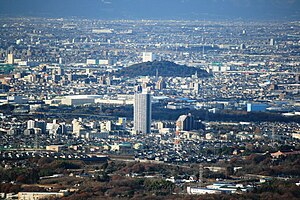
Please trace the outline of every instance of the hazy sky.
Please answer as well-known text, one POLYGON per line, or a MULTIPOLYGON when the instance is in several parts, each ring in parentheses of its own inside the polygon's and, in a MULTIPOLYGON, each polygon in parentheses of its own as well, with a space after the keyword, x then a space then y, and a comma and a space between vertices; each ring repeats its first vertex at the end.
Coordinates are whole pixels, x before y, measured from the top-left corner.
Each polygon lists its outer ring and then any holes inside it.
POLYGON ((300 20, 300 0, 0 0, 0 16, 27 16, 50 17, 75 17, 106 19, 197 19, 201 20, 206 19, 259 19, 300 20))

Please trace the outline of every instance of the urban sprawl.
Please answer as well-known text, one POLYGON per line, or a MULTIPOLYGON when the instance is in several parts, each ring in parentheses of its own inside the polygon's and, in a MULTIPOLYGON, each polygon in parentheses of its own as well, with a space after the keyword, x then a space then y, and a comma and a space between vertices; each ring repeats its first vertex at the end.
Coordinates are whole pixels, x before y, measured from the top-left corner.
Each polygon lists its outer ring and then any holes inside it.
POLYGON ((265 184, 285 182, 293 187, 299 187, 300 121, 300 22, 199 21, 109 20, 23 18, 0 18, 0 175, 0 199, 40 199, 44 198, 87 199, 95 197, 124 199, 129 198, 143 199, 154 194, 172 199, 192 197, 199 194, 224 195, 243 195, 263 190, 265 184))

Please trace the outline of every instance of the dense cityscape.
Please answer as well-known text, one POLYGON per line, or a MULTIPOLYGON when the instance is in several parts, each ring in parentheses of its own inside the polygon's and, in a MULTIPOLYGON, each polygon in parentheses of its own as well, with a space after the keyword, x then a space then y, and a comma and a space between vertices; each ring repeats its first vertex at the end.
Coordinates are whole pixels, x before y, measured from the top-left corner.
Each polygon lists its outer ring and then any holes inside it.
POLYGON ((259 21, 161 20, 104 20, 73 18, 20 18, 1 17, 0 22, 0 156, 0 199, 283 199, 299 199, 300 168, 300 21, 259 21))

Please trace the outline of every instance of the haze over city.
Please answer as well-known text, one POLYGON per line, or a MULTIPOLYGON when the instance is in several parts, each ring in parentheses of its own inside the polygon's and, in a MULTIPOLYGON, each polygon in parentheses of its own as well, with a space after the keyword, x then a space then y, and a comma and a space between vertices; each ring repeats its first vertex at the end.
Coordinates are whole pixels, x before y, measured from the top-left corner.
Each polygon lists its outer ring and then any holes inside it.
POLYGON ((31 0, 1 0, 0 14, 3 16, 52 17, 77 17, 97 19, 165 19, 198 20, 222 20, 230 19, 234 20, 238 19, 249 20, 280 20, 299 19, 300 15, 300 1, 296 0, 162 0, 100 0, 90 0, 86 1, 78 0, 53 0, 49 1, 31 0))
POLYGON ((0 0, 0 199, 19 200, 54 199, 70 200, 123 199, 193 200, 246 199, 300 199, 300 1, 296 0, 74 0, 0 0))

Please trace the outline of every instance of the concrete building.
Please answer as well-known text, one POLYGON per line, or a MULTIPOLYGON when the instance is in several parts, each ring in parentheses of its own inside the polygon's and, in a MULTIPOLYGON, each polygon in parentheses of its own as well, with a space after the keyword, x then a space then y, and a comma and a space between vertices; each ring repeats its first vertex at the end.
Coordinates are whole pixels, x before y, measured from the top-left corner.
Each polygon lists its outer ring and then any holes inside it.
POLYGON ((19 192, 18 195, 18 199, 21 200, 34 200, 45 199, 60 198, 66 195, 64 194, 66 193, 60 192, 19 192))
POLYGON ((179 116, 178 120, 176 122, 176 129, 183 131, 189 131, 194 129, 195 128, 194 123, 195 125, 194 121, 194 117, 190 114, 186 115, 183 115, 179 116))
POLYGON ((101 98, 101 96, 95 95, 72 95, 68 96, 64 96, 62 100, 61 99, 61 104, 72 106, 88 104, 92 104, 95 103, 95 99, 100 98, 101 98))
POLYGON ((257 103, 248 103, 247 106, 247 112, 265 112, 268 106, 267 104, 257 103))
POLYGON ((64 149, 67 148, 63 145, 48 145, 50 146, 46 146, 46 150, 48 151, 59 152, 64 149))
POLYGON ((87 65, 97 65, 98 63, 99 62, 95 59, 87 59, 86 62, 87 65))
POLYGON ((160 90, 165 89, 166 88, 166 84, 164 80, 160 79, 161 80, 158 80, 155 86, 155 89, 160 90))
POLYGON ((75 118, 72 122, 72 127, 73 131, 72 131, 75 136, 76 134, 76 137, 80 137, 82 130, 82 126, 80 121, 76 119, 75 118))
POLYGON ((11 104, 24 104, 28 103, 28 98, 24 96, 7 96, 8 103, 11 104))
POLYGON ((124 129, 126 129, 126 120, 128 120, 124 117, 119 117, 118 121, 118 125, 119 125, 124 129))
POLYGON ((66 134, 67 132, 67 128, 65 123, 57 123, 57 121, 55 120, 53 120, 53 123, 47 123, 47 124, 46 128, 50 135, 59 135, 66 134))
POLYGON ((28 120, 27 123, 27 129, 40 129, 42 134, 46 133, 46 122, 44 120, 40 120, 37 119, 33 120, 28 120))
POLYGON ((14 56, 11 52, 9 55, 8 53, 7 60, 7 64, 14 64, 14 56))
POLYGON ((151 52, 143 52, 143 62, 153 62, 155 59, 155 54, 154 54, 151 52))
POLYGON ((100 122, 100 130, 101 134, 103 132, 107 132, 110 130, 108 130, 109 128, 111 131, 111 126, 109 126, 110 124, 106 122, 100 122), (105 126, 109 125, 108 126, 108 127, 105 126))
POLYGON ((27 123, 27 129, 31 129, 35 128, 35 121, 33 120, 29 120, 27 123))
POLYGON ((87 59, 86 62, 87 65, 109 65, 113 64, 113 60, 109 59, 87 59))
POLYGON ((134 130, 138 133, 150 133, 151 131, 151 107, 151 94, 145 91, 141 92, 143 93, 137 93, 135 94, 134 103, 134 130))
POLYGON ((212 194, 221 194, 221 191, 220 191, 213 189, 202 188, 194 187, 187 187, 187 193, 191 195, 197 195, 212 194))

